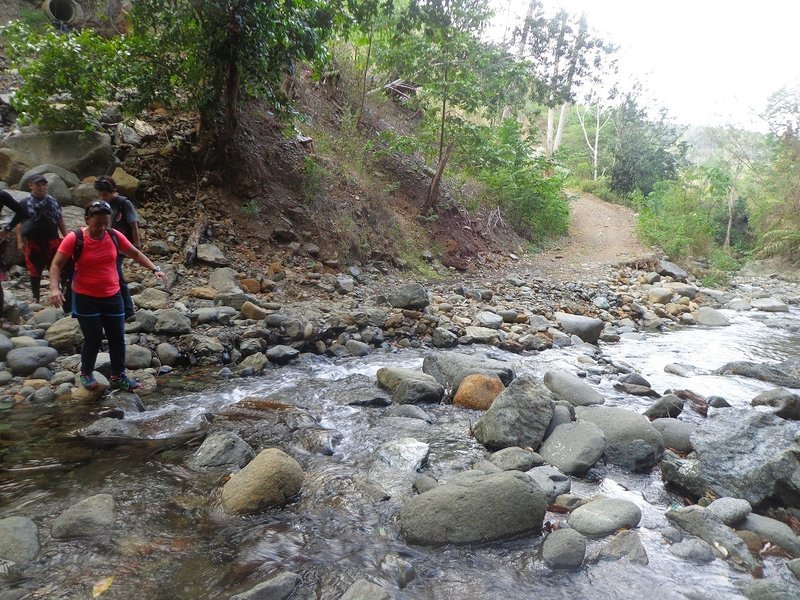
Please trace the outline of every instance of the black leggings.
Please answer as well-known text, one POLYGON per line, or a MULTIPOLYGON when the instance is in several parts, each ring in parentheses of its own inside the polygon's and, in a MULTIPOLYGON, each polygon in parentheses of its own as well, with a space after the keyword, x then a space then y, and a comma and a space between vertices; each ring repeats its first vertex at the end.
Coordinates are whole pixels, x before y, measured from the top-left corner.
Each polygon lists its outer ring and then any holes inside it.
POLYGON ((74 293, 72 314, 78 319, 81 330, 84 336, 84 341, 81 353, 81 373, 91 375, 95 367, 97 355, 101 346, 104 330, 108 341, 112 376, 118 376, 124 372, 125 354, 124 325, 124 312, 122 296, 119 292, 113 296, 106 298, 96 298, 82 294, 74 293))

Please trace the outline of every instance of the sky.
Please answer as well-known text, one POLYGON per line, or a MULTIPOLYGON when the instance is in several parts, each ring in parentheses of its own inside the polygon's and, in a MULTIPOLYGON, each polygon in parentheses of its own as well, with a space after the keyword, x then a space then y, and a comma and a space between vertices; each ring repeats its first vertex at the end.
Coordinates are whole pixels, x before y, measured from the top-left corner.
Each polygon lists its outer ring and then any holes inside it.
MULTIPOLYGON (((668 109, 670 115, 680 124, 722 126, 729 124, 749 129, 763 130, 765 126, 758 116, 765 108, 769 96, 784 86, 800 82, 800 3, 792 0, 546 0, 546 5, 560 6, 572 14, 586 13, 590 29, 619 46, 620 71, 628 81, 638 77, 655 101, 668 109)), ((497 18, 505 12, 509 0, 495 0, 497 18)), ((512 10, 525 11, 527 0, 511 0, 512 10)))

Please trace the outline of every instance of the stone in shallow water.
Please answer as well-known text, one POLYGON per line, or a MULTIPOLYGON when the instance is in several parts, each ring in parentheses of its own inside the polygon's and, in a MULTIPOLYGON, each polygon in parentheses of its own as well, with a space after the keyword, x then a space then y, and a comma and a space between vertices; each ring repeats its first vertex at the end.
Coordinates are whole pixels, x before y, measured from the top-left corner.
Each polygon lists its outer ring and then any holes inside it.
POLYGON ((627 500, 616 498, 603 498, 584 505, 574 510, 568 518, 568 523, 572 528, 585 535, 592 536, 604 536, 614 532, 621 528, 632 528, 637 526, 641 518, 641 511, 636 504, 627 500))

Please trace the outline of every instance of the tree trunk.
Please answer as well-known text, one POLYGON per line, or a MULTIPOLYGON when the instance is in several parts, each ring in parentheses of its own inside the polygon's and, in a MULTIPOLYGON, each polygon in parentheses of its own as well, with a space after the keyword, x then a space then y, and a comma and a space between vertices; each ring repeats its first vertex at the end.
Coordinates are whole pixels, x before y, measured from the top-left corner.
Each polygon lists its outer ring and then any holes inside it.
POLYGON ((725 250, 730 250, 732 229, 736 195, 736 186, 732 185, 729 189, 727 195, 727 199, 728 217, 726 235, 723 246, 725 250))
POLYGON ((205 234, 209 223, 207 215, 201 211, 196 216, 195 224, 189 236, 183 252, 184 262, 185 267, 193 264, 197 255, 197 247, 200 241, 205 234))
POLYGON ((553 152, 554 126, 554 108, 549 106, 547 117, 546 137, 545 152, 546 156, 551 156, 553 152))
POLYGON ((424 206, 423 205, 422 215, 432 214, 436 214, 439 195, 440 186, 442 175, 454 146, 454 141, 450 141, 439 162, 436 173, 432 179, 424 206))
POLYGON ((361 98, 356 123, 360 124, 361 122, 363 111, 365 104, 367 80, 373 40, 373 31, 370 27, 369 37, 364 69, 362 79, 362 85, 361 98))
POLYGON ((569 104, 565 100, 562 104, 559 116, 559 119, 557 128, 555 138, 553 143, 552 152, 556 152, 559 150, 561 143, 566 119, 567 111, 569 104))
POLYGON ((596 105, 595 120, 595 141, 593 149, 593 180, 596 181, 598 177, 599 138, 601 129, 600 122, 600 102, 598 101, 596 105))

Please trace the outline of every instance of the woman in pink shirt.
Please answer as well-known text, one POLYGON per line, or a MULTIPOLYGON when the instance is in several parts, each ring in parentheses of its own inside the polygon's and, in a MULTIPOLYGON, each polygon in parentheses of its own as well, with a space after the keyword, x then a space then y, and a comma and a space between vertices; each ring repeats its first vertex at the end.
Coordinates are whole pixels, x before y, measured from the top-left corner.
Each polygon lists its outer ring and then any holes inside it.
MULTIPOLYGON (((95 201, 85 208, 86 227, 82 228, 82 249, 75 265, 72 287, 72 316, 78 319, 84 339, 81 355, 80 379, 83 387, 96 391, 100 386, 93 376, 94 369, 104 332, 108 340, 111 363, 111 388, 132 391, 141 386, 125 374, 124 310, 117 267, 117 254, 121 253, 152 271, 167 286, 167 277, 155 264, 140 251, 120 232, 110 232, 111 207, 106 201, 95 201)), ((76 232, 69 232, 62 241, 50 267, 50 299, 54 306, 61 307, 65 300, 61 290, 61 272, 75 253, 77 238, 76 232)))

